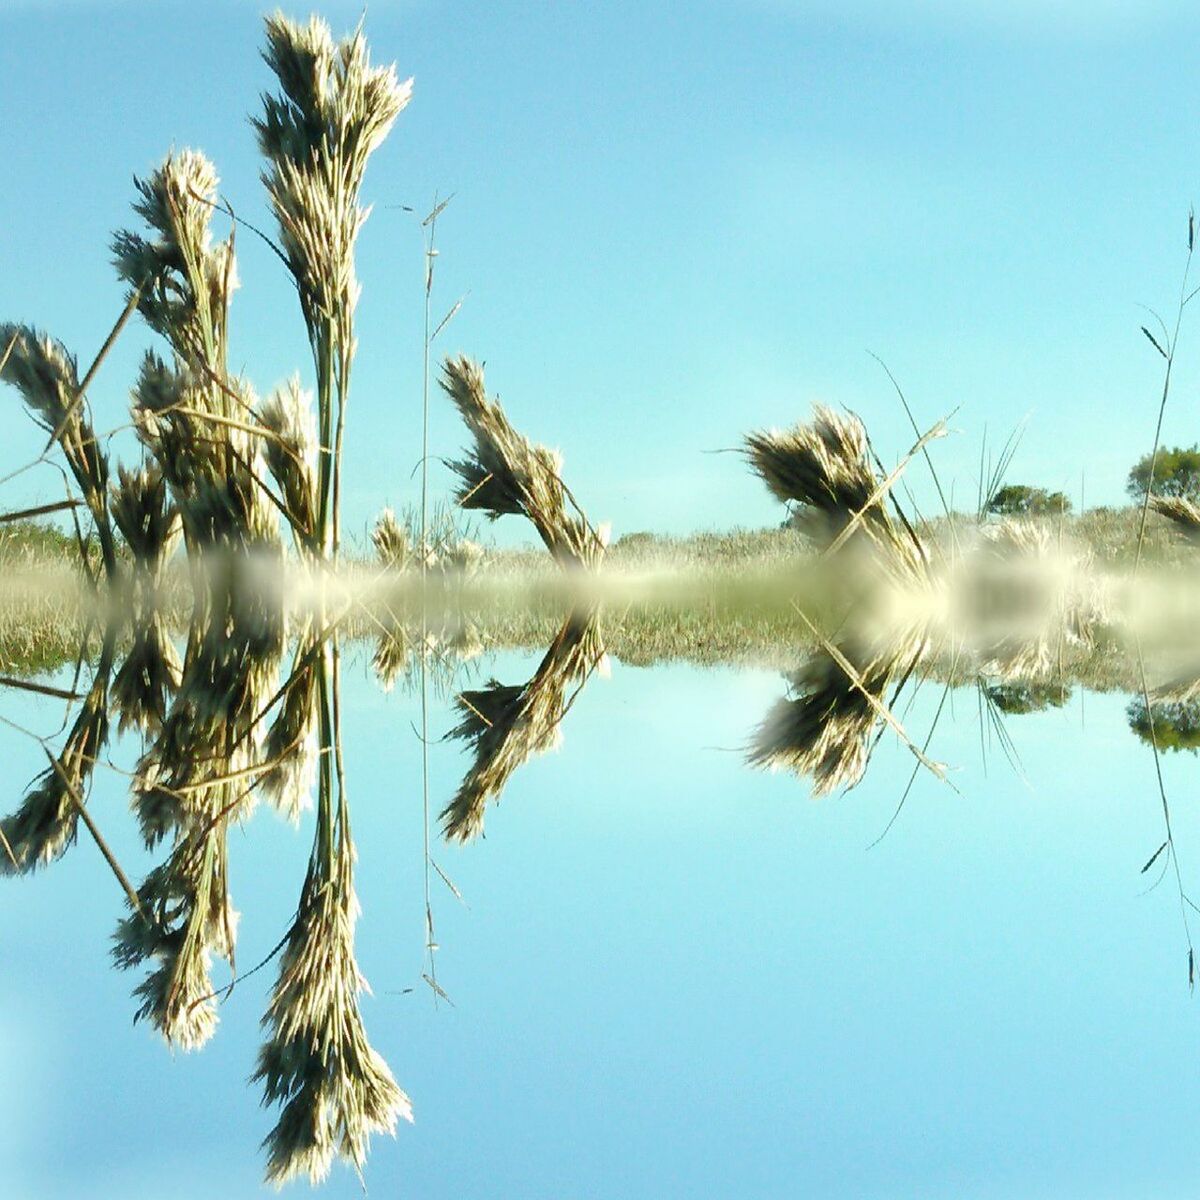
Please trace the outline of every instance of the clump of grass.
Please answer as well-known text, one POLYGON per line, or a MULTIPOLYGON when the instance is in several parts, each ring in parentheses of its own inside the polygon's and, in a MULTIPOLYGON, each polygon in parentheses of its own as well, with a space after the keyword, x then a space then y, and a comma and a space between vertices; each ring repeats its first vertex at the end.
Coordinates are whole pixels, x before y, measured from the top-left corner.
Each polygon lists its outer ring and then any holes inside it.
POLYGON ((386 571, 397 572, 423 567, 426 573, 464 574, 479 566, 484 557, 484 549, 473 536, 471 526, 456 519, 455 512, 449 505, 439 505, 430 513, 425 513, 424 560, 422 564, 421 511, 409 510, 399 518, 389 507, 381 511, 372 530, 371 538, 378 562, 386 571))
MULTIPOLYGON (((800 506, 795 523, 824 551, 831 554, 848 541, 870 541, 875 552, 910 575, 923 572, 926 557, 909 521, 897 510, 899 520, 894 519, 885 502, 894 477, 883 479, 872 466, 867 434, 859 419, 816 405, 812 422, 798 424, 789 430, 750 433, 745 439, 745 450, 753 468, 777 499, 800 506)), ((922 448, 929 435, 917 443, 922 448)))
POLYGON ((531 521, 554 560, 563 566, 595 568, 602 560, 607 540, 602 531, 593 528, 563 482, 561 457, 544 447, 532 443, 514 429, 499 402, 487 396, 482 366, 463 356, 446 358, 440 384, 457 408, 475 441, 473 456, 449 464, 461 481, 456 496, 461 507, 483 511, 491 520, 507 514, 524 516, 531 521))
POLYGON ((316 373, 320 455, 316 493, 314 537, 326 553, 337 553, 341 493, 340 460, 355 344, 354 314, 359 296, 354 260, 356 238, 369 212, 359 206, 359 194, 367 162, 411 97, 412 81, 399 82, 394 67, 371 67, 361 30, 337 44, 327 24, 315 17, 302 26, 277 12, 266 19, 267 46, 262 56, 280 81, 280 94, 263 96, 264 114, 253 122, 267 165, 263 178, 278 225, 282 254, 296 285, 312 351, 316 373))

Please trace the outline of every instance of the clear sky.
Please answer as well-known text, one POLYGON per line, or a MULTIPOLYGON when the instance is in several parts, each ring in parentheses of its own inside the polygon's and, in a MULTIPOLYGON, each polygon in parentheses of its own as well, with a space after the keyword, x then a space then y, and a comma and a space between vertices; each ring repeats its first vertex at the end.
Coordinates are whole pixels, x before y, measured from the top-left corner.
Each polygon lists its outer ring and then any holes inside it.
MULTIPOLYGON (((1121 502, 1126 471, 1152 437, 1162 364, 1138 331, 1146 304, 1169 310, 1178 294, 1188 203, 1200 194, 1195 24, 1186 3, 726 0, 589 4, 377 2, 365 14, 374 56, 416 77, 414 100, 373 162, 365 193, 377 206, 360 244, 360 349, 348 438, 347 527, 358 532, 382 505, 411 502, 419 444, 422 249, 416 219, 391 204, 429 208, 435 194, 456 193, 442 224, 437 308, 470 294, 438 348, 482 357, 518 428, 564 451, 566 477, 594 519, 612 519, 616 533, 769 524, 780 512, 728 448, 749 428, 798 420, 814 399, 852 407, 865 417, 885 458, 896 459, 913 438, 870 349, 888 360, 925 424, 961 405, 937 457, 961 500, 973 499, 981 433, 996 441, 1027 415, 1030 423, 1011 478, 1068 490, 1093 502, 1121 502)), ((0 317, 38 322, 89 361, 122 305, 106 246, 112 230, 130 221, 131 175, 150 171, 172 145, 201 147, 216 161, 227 196, 247 218, 269 223, 248 116, 272 80, 259 57, 261 5, 0 0, 0 317)), ((265 391, 297 367, 312 375, 294 296, 269 250, 241 237, 243 289, 234 303, 234 361, 265 391)), ((150 335, 137 327, 106 366, 93 393, 100 428, 123 421, 132 371, 150 335)), ((1185 324, 1178 381, 1164 430, 1168 441, 1193 442, 1198 329, 1185 324)), ((36 444, 8 398, 0 467, 15 466, 36 444)), ((47 472, 5 487, 2 505, 59 497, 58 476, 47 472)), ((441 396, 434 396, 433 452, 452 456, 463 437, 441 396)), ((360 7, 339 0, 320 6, 338 33, 354 25, 360 7)))

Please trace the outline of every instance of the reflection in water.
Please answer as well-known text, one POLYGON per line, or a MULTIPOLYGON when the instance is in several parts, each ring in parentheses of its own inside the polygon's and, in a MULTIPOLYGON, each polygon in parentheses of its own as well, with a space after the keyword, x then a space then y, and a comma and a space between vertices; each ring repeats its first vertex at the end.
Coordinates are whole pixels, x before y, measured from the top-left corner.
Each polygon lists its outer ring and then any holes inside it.
POLYGON ((1138 738, 1160 751, 1200 750, 1200 679, 1190 678, 1169 683, 1131 700, 1127 710, 1129 726, 1138 738))
POLYGON ((569 614, 531 679, 522 685, 503 685, 493 681, 487 688, 460 692, 455 702, 464 719, 448 735, 469 743, 475 758, 459 790, 441 814, 445 837, 464 843, 482 834, 487 801, 498 800, 513 773, 530 758, 555 747, 559 740, 561 723, 574 700, 605 655, 597 610, 569 614))
POLYGON ((278 1183, 300 1174, 322 1180, 338 1154, 361 1170, 370 1132, 393 1131, 398 1117, 411 1118, 411 1105, 366 1037, 357 998, 366 985, 354 957, 354 847, 341 745, 340 644, 308 618, 293 636, 290 669, 282 686, 278 680, 287 642, 282 619, 248 589, 207 590, 190 626, 182 665, 157 615, 145 613, 110 689, 118 625, 108 627, 91 689, 61 751, 1 827, 11 850, 5 870, 26 872, 57 860, 73 841, 82 815, 126 890, 129 906, 114 935, 113 958, 120 968, 146 970, 134 990, 135 1018, 151 1024, 171 1047, 194 1051, 212 1038, 219 1016, 211 966, 220 958, 236 977, 237 916, 230 894, 227 841, 230 825, 245 823, 260 796, 294 822, 317 794, 313 848, 293 921, 279 946, 278 976, 263 1023, 266 1035, 253 1078, 263 1086, 264 1103, 280 1106, 279 1120, 266 1139, 269 1178, 278 1183), (86 814, 85 793, 108 733, 111 708, 124 729, 135 729, 149 740, 132 777, 132 804, 146 847, 164 856, 134 890, 86 814))
POLYGON ((1028 682, 997 682, 984 685, 988 701, 1004 715, 1021 715, 1044 711, 1049 708, 1062 708, 1070 701, 1072 692, 1070 687, 1060 682, 1048 683, 1032 681, 1028 682))
MULTIPOLYGON (((136 975, 134 1014, 180 1051, 199 1049, 215 1035, 224 987, 213 973, 221 963, 236 983, 238 919, 231 888, 227 837, 264 801, 294 825, 314 806, 311 852, 292 916, 266 963, 276 971, 252 1078, 278 1116, 264 1143, 269 1180, 323 1179, 338 1156, 362 1172, 370 1136, 412 1119, 412 1105, 366 1034, 359 999, 367 985, 355 958, 355 849, 342 739, 341 646, 351 635, 375 638, 373 668, 381 688, 403 685, 452 697, 459 719, 445 736, 466 744, 470 766, 440 815, 445 839, 464 844, 483 835, 486 812, 526 761, 558 745, 563 721, 606 653, 606 635, 628 636, 627 616, 593 578, 566 572, 538 666, 524 683, 465 687, 459 669, 487 640, 501 641, 475 610, 461 604, 465 561, 426 559, 415 604, 416 573, 386 577, 376 594, 314 572, 296 603, 281 605, 277 578, 241 556, 214 557, 196 566, 187 605, 166 596, 162 562, 178 527, 159 477, 124 478, 116 519, 134 560, 123 613, 104 624, 91 680, 60 747, 1 828, 4 874, 27 873, 60 859, 85 825, 122 888, 128 906, 114 933, 113 961, 136 975), (105 763, 112 726, 143 741, 131 781, 132 806, 142 841, 158 861, 135 886, 88 814, 87 797, 97 762, 105 763)), ((1128 708, 1131 727, 1157 751, 1200 744, 1195 684, 1148 688, 1139 638, 1120 640, 1102 606, 1038 571, 1013 573, 1009 542, 997 538, 978 547, 971 586, 941 592, 909 528, 877 514, 854 524, 824 521, 839 588, 800 588, 797 569, 781 580, 795 618, 785 640, 801 658, 788 674, 788 695, 775 702, 751 737, 749 763, 807 778, 817 796, 858 785, 889 730, 915 760, 908 787, 922 768, 945 781, 945 768, 927 754, 947 697, 954 688, 974 688, 981 714, 1015 764, 1004 719, 1065 705, 1074 684, 1091 682, 1142 695, 1128 708), (909 735, 907 701, 930 681, 943 693, 925 737, 909 735)), ((581 519, 566 517, 569 497, 537 484, 549 460, 521 443, 513 453, 512 495, 536 494, 572 536, 550 547, 574 564, 600 555, 603 538, 581 519)), ((1174 874, 1192 964, 1188 906, 1163 788, 1164 842, 1147 860, 1174 874)), ((394 520, 376 530, 383 563, 411 556, 411 543, 394 520)), ((508 438, 503 414, 483 406, 482 380, 467 372, 463 384, 495 438, 508 438)), ((427 980, 438 996, 428 878, 432 860, 426 845, 427 980)), ((696 635, 682 604, 670 617, 689 648, 710 645, 709 626, 696 635)), ((778 469, 773 441, 761 447, 767 472, 778 469)), ((740 610, 746 630, 771 609, 740 610)), ((799 446, 815 462, 824 443, 799 446)), ((497 492, 482 487, 477 495, 498 505, 497 492)), ((643 597, 645 624, 658 619, 643 597)))
MULTIPOLYGON (((370 1136, 412 1119, 412 1105, 368 1037, 358 1001, 366 985, 355 958, 355 849, 342 744, 341 631, 304 609, 286 616, 242 568, 233 562, 198 592, 180 654, 150 568, 135 593, 133 626, 107 625, 82 704, 51 763, 0 827, 10 850, 3 871, 28 873, 60 859, 85 823, 124 890, 128 907, 113 936, 116 965, 141 974, 133 989, 135 1016, 155 1029, 172 1049, 197 1050, 215 1035, 224 987, 213 976, 219 962, 236 981, 238 917, 231 892, 227 838, 263 800, 295 825, 314 807, 311 851, 292 918, 268 961, 277 974, 262 1022, 264 1039, 251 1077, 278 1116, 264 1143, 269 1180, 324 1179, 337 1156, 362 1171, 370 1136), (131 777, 132 806, 144 844, 160 859, 136 886, 129 881, 87 812, 86 798, 97 762, 106 758, 110 725, 139 736, 144 746, 131 777)), ((1064 660, 1041 642, 1021 646, 1010 634, 949 653, 922 629, 882 644, 844 617, 831 637, 808 625, 814 645, 788 676, 789 695, 775 702, 753 735, 748 761, 808 778, 819 796, 861 781, 883 736, 890 730, 922 766, 942 778, 942 766, 926 755, 933 732, 918 746, 904 729, 900 698, 931 682, 944 689, 975 687, 991 721, 1065 705, 1071 685, 1055 672, 1064 660)), ((411 614, 373 623, 376 673, 383 688, 401 678, 452 692, 460 719, 446 736, 467 744, 471 761, 460 786, 440 814, 445 838, 463 844, 482 835, 486 811, 526 761, 558 744, 563 720, 605 655, 599 604, 572 607, 526 683, 468 688, 456 682, 457 669, 480 645, 479 631, 465 619, 452 624, 441 609, 414 627, 411 614)), ((1179 683, 1129 705, 1130 726, 1161 749, 1195 746, 1200 722, 1194 685, 1179 683)), ((1167 839, 1146 865, 1179 866, 1168 821, 1167 839)), ((1180 905, 1192 903, 1179 880, 1180 905)))
MULTIPOLYGON (((353 883, 354 849, 340 735, 340 654, 336 639, 331 646, 313 643, 314 654, 294 678, 314 681, 306 694, 315 702, 320 750, 316 831, 296 916, 281 956, 279 974, 264 1021, 269 1036, 261 1050, 254 1078, 264 1084, 264 1102, 282 1105, 280 1119, 267 1138, 269 1178, 279 1183, 302 1171, 315 1181, 325 1177, 336 1152, 361 1171, 369 1133, 394 1130, 398 1116, 412 1120, 411 1106, 383 1059, 369 1046, 357 1001, 366 984, 354 958, 354 926, 358 910, 353 883)), ((297 741, 294 754, 304 755, 297 741)))
POLYGON ((748 757, 751 765, 788 770, 800 776, 811 777, 815 796, 855 786, 866 771, 880 714, 893 689, 904 685, 920 656, 922 645, 919 641, 903 655, 890 652, 870 654, 857 645, 843 645, 840 659, 824 650, 812 654, 789 678, 790 696, 775 703, 755 733, 748 757))
POLYGON ((91 688, 59 754, 50 758, 50 765, 31 785, 18 809, 0 822, 4 854, 0 859, 0 874, 25 873, 58 860, 75 840, 82 799, 109 734, 108 692, 114 654, 115 630, 110 630, 106 636, 91 688))

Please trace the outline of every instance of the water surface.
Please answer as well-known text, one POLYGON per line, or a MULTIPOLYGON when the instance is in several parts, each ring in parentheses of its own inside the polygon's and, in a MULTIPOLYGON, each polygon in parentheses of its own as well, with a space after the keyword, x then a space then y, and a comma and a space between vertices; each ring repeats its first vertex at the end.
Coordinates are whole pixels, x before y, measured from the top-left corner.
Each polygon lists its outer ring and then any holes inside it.
MULTIPOLYGON (((884 736, 859 787, 815 801, 795 775, 747 769, 743 759, 755 727, 786 685, 778 671, 669 666, 595 673, 561 722, 561 746, 520 766, 485 818, 485 836, 462 846, 437 839, 436 819, 470 762, 456 741, 429 746, 432 857, 463 898, 430 872, 438 995, 427 981, 420 693, 380 689, 363 646, 342 651, 342 728, 357 861, 357 959, 374 992, 361 1001, 368 1034, 413 1102, 415 1123, 373 1140, 364 1178, 371 1194, 430 1197, 818 1196, 883 1197, 1191 1196, 1192 1113, 1200 1099, 1200 1014, 1188 987, 1187 940, 1173 871, 1147 896, 1165 858, 1141 871, 1166 834, 1152 750, 1129 730, 1126 695, 1077 693, 1061 707, 1005 719, 1020 765, 1011 765, 970 689, 954 691, 928 751, 949 766, 953 789, 923 770, 884 840, 915 759, 891 734, 884 736)), ((249 1084, 276 962, 240 982, 220 1008, 220 1027, 200 1051, 176 1054, 132 1014, 138 973, 113 970, 109 945, 125 896, 84 830, 63 859, 29 877, 3 880, 0 1050, 10 1068, 0 1107, 7 1194, 19 1198, 253 1195, 263 1190, 260 1142, 275 1120, 249 1084)), ((264 806, 229 833, 230 889, 239 920, 237 965, 244 972, 273 949, 292 921, 312 842, 313 812, 295 829, 264 806)), ((87 806, 128 875, 138 881, 152 865, 128 810, 128 779, 101 764, 87 806)), ((1183 886, 1200 877, 1200 825, 1191 802, 1193 756, 1161 756, 1183 886)), ((0 735, 11 809, 46 759, 37 743, 8 727, 0 735)), ((3 715, 44 734, 62 723, 61 701, 6 693, 3 715)), ((474 664, 475 683, 528 679, 541 656, 505 653, 474 664)), ((932 684, 919 693, 904 722, 922 741, 941 694, 932 684)), ((449 697, 430 693, 429 730, 438 737, 458 723, 449 697)), ((108 749, 114 765, 132 771, 141 741, 127 734, 108 749)), ((359 1195, 355 1173, 337 1163, 323 1194, 359 1195)))

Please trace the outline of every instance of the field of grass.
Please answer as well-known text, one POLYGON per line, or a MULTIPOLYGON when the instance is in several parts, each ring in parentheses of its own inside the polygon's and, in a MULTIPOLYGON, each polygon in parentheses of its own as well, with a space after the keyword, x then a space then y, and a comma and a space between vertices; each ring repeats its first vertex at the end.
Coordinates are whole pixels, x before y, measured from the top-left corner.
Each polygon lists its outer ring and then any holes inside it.
MULTIPOLYGON (((737 528, 727 531, 706 531, 685 535, 663 535, 641 530, 620 535, 608 549, 604 565, 634 570, 706 570, 780 564, 811 553, 807 538, 791 527, 737 528)), ((1044 517, 1043 522, 1056 538, 1059 532, 1104 563, 1133 562, 1141 510, 1131 507, 1097 507, 1060 519, 1044 517)), ((78 562, 76 537, 45 523, 19 522, 0 526, 0 570, 78 562)), ((1189 550, 1167 519, 1152 511, 1148 517, 1143 557, 1154 562, 1186 561, 1189 550)), ((512 572, 542 573, 552 566, 543 548, 532 544, 525 548, 503 549, 485 546, 485 567, 512 572)), ((943 543, 951 540, 945 517, 925 524, 920 531, 943 543)), ((955 520, 960 531, 977 525, 974 516, 962 513, 955 520)), ((98 550, 92 541, 88 546, 93 562, 97 561, 98 550)))
POLYGON ((0 526, 0 674, 27 677, 46 673, 78 657, 83 630, 77 587, 82 579, 77 539, 45 524, 13 523, 0 526))
MULTIPOLYGON (((779 663, 802 654, 812 641, 779 584, 784 567, 796 564, 798 590, 808 575, 803 566, 814 552, 804 536, 789 527, 672 537, 640 531, 617 538, 605 557, 602 575, 615 581, 620 600, 605 606, 603 625, 608 650, 624 662, 641 664, 680 659, 708 663, 779 663), (645 578, 679 580, 668 602, 655 593, 643 598, 627 582, 645 578)), ((48 525, 12 524, 0 528, 0 675, 41 674, 78 657, 84 617, 71 577, 82 583, 76 538, 48 525)), ((561 573, 542 547, 514 550, 484 548, 466 594, 446 598, 458 625, 467 625, 483 647, 538 649, 551 641, 569 601, 561 573)), ((1100 568, 1119 571, 1134 561, 1139 515, 1136 509, 1090 509, 1079 516, 1046 519, 1047 532, 1100 568)), ((1190 562, 1192 551, 1164 517, 1150 514, 1143 561, 1159 567, 1190 562)), ((346 636, 370 639, 386 636, 377 616, 353 613, 345 628, 346 636)), ((1073 673, 1100 682, 1102 660, 1072 652, 1073 673)), ((947 545, 953 539, 944 519, 922 530, 927 537, 947 545)), ((395 605, 399 622, 411 619, 411 588, 407 603, 401 595, 395 605)), ((960 539, 974 523, 965 516, 956 525, 960 539)), ((178 623, 187 623, 186 604, 176 615, 178 623)), ((364 559, 345 568, 373 569, 364 559)), ((98 551, 92 545, 93 566, 98 565, 98 551)), ((383 611, 393 608, 389 593, 383 611)))

